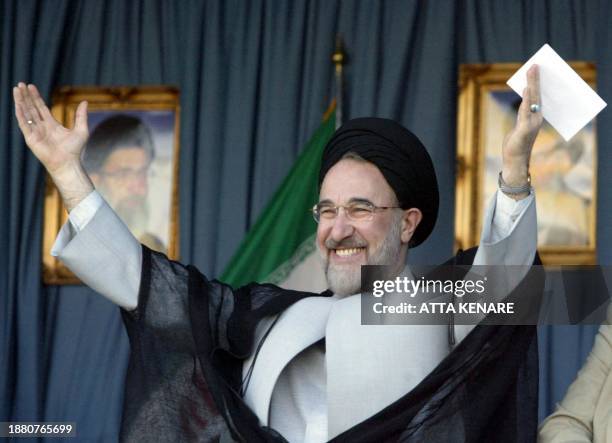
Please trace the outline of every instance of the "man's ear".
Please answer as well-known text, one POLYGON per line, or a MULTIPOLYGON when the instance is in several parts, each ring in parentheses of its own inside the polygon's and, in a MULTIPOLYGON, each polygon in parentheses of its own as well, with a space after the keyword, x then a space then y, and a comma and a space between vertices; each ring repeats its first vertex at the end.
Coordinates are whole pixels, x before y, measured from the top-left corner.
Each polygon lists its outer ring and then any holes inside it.
POLYGON ((417 227, 422 219, 422 212, 417 208, 411 208, 403 211, 402 225, 401 234, 401 239, 402 243, 408 243, 412 237, 417 227))

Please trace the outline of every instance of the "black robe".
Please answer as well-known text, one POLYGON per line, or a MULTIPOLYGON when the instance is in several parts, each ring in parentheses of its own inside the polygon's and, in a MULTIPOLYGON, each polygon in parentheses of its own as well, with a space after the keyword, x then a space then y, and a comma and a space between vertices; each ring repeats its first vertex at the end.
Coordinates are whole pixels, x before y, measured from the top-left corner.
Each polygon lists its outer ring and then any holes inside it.
MULTIPOLYGON (((238 441, 251 443, 287 441, 270 427, 260 427, 258 419, 244 402, 240 394, 243 362, 254 350, 254 330, 260 319, 281 312, 300 299, 311 296, 332 296, 329 291, 319 294, 285 290, 270 284, 250 284, 237 290, 217 281, 210 281, 193 267, 168 260, 165 256, 143 247, 143 264, 138 306, 133 312, 122 311, 130 341, 131 353, 126 383, 121 441, 213 442, 238 441)), ((535 441, 537 429, 538 379, 537 335, 535 326, 501 326, 479 325, 423 380, 411 391, 373 416, 334 438, 332 442, 516 442, 535 441)), ((476 252, 474 247, 446 263, 471 264, 476 252)), ((520 292, 524 284, 534 284, 526 278, 513 292, 520 292)))

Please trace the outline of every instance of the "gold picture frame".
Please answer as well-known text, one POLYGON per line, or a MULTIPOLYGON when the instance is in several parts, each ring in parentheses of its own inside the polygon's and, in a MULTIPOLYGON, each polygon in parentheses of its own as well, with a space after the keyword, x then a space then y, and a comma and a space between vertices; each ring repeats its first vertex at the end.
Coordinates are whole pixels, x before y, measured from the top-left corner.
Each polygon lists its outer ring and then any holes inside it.
MULTIPOLYGON (((53 94, 51 112, 58 121, 68 127, 72 127, 77 106, 83 100, 88 100, 88 119, 90 136, 83 154, 83 163, 97 189, 140 241, 153 249, 166 253, 170 259, 179 259, 178 199, 180 102, 178 89, 164 86, 122 86, 118 87, 62 87, 53 94)), ((51 256, 50 251, 61 226, 67 221, 68 215, 62 204, 59 192, 47 175, 44 203, 43 260, 43 283, 56 285, 80 284, 80 280, 55 257, 51 256)))
MULTIPOLYGON (((535 143, 530 164, 532 182, 537 198, 538 228, 538 250, 544 264, 596 264, 597 148, 595 122, 591 122, 567 143, 546 121, 535 143)), ((496 63, 492 64, 465 64, 460 66, 457 129, 457 155, 455 217, 455 250, 468 248, 479 243, 485 205, 497 187, 497 176, 501 167, 501 149, 503 138, 514 124, 520 98, 505 83, 522 65, 515 63, 496 63)), ((571 66, 594 90, 596 85, 596 69, 593 63, 572 61, 571 66)))

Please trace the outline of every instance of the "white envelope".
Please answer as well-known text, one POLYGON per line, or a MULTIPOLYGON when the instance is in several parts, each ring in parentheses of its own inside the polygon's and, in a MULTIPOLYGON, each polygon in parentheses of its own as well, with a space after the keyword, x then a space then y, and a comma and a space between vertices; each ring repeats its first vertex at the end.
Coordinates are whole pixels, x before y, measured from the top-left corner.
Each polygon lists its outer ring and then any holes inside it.
POLYGON ((534 64, 539 64, 541 103, 541 111, 544 117, 561 135, 567 141, 592 120, 607 104, 599 96, 549 45, 545 43, 506 83, 516 92, 522 96, 523 90, 527 85, 526 72, 534 64))

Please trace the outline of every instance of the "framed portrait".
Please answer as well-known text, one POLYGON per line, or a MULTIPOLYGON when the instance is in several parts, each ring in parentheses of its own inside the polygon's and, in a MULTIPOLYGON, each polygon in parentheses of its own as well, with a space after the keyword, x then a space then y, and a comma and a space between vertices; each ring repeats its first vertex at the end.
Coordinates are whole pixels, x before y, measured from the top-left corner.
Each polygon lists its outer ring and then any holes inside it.
MULTIPOLYGON (((544 264, 596 264, 596 219, 597 183, 596 171, 597 149, 595 122, 592 122, 567 142, 545 121, 533 148, 530 166, 531 179, 537 198, 538 236, 538 250, 544 264)), ((460 65, 458 110, 455 233, 455 249, 464 249, 478 244, 484 210, 497 188, 497 179, 502 166, 501 150, 504 137, 514 125, 521 98, 505 84, 521 65, 512 63, 464 65, 460 65)), ((596 70, 594 64, 574 61, 570 66, 595 90, 596 70)))
MULTIPOLYGON (((180 110, 178 89, 168 87, 64 87, 53 93, 51 114, 66 127, 72 127, 77 106, 83 99, 88 101, 88 122, 90 134, 82 155, 82 162, 95 187, 139 241, 154 250, 165 253, 172 259, 178 259, 178 193, 179 127, 180 110)), ((49 254, 58 232, 69 216, 61 203, 60 194, 47 176, 44 209, 43 256, 43 280, 45 284, 79 284, 79 280, 57 259, 49 254)))

